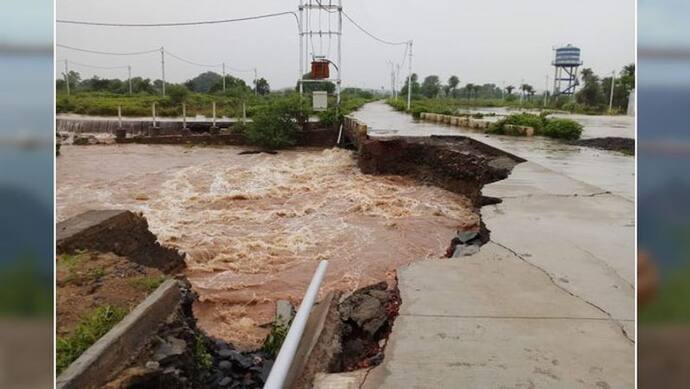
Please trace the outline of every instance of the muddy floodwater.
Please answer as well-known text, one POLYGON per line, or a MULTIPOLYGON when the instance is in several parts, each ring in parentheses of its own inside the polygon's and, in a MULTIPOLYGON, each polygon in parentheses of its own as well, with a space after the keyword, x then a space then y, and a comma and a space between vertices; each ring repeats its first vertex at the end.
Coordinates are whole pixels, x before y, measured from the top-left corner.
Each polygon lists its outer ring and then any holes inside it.
POLYGON ((57 162, 57 207, 58 221, 91 209, 126 209, 143 212, 152 230, 164 244, 178 248, 187 254, 187 275, 201 299, 194 310, 201 326, 211 335, 218 336, 247 348, 260 345, 267 332, 265 325, 273 320, 276 299, 287 299, 298 305, 319 259, 330 259, 330 264, 322 293, 331 290, 351 290, 383 280, 394 281, 394 269, 416 260, 441 257, 458 229, 478 229, 479 218, 466 197, 434 187, 422 185, 408 178, 364 175, 359 170, 352 152, 338 149, 288 151, 273 155, 263 154, 239 155, 241 148, 229 147, 217 148, 135 145, 110 145, 106 146, 63 146, 57 162))

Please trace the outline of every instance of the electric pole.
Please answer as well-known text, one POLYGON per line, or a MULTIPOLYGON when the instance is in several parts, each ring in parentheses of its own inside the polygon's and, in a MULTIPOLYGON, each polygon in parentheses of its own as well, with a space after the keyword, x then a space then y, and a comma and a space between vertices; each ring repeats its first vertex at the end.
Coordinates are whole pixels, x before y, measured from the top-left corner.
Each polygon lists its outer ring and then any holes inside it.
POLYGON ((610 94, 609 110, 609 114, 611 114, 612 110, 613 98, 614 94, 615 80, 615 71, 612 71, 611 89, 610 94))
POLYGON ((162 96, 165 97, 165 82, 166 84, 165 77, 165 51, 163 46, 160 50, 161 54, 162 76, 162 96))
POLYGON ((387 60, 388 64, 390 64, 391 70, 391 97, 394 98, 395 98, 395 88, 396 90, 395 83, 395 75, 394 64, 391 60, 387 60))
POLYGON ((128 79, 129 93, 130 97, 133 93, 132 87, 131 72, 131 65, 128 65, 128 79))
POLYGON ((64 62, 65 64, 65 79, 67 96, 70 96, 70 86, 68 61, 66 58, 64 62))
POLYGON ((223 79, 222 80, 222 85, 223 91, 225 94, 226 90, 226 77, 225 68, 225 64, 223 61, 222 66, 222 75, 223 79))
POLYGON ((409 51, 408 72, 408 86, 407 107, 408 112, 411 108, 411 94, 412 86, 411 82, 412 70, 412 59, 413 55, 412 52, 413 42, 411 39, 409 42, 409 51))

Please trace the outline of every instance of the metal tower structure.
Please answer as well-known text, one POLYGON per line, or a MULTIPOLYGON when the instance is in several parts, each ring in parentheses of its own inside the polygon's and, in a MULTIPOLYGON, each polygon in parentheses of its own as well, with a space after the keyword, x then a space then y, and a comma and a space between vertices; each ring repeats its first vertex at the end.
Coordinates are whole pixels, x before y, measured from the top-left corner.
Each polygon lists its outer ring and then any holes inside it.
POLYGON ((300 0, 299 11, 299 27, 300 73, 298 81, 301 95, 303 91, 303 84, 311 82, 334 82, 336 89, 336 105, 340 106, 340 98, 342 75, 341 61, 342 57, 342 21, 343 13, 342 0, 335 1, 331 0, 300 0), (328 62, 336 68, 335 77, 331 76, 321 79, 304 79, 305 65, 317 59, 328 62), (337 40, 336 56, 335 61, 330 60, 331 39, 337 40), (336 14, 336 27, 332 26, 331 19, 332 14, 336 14), (327 39, 328 51, 324 51, 323 42, 323 38, 327 39), (327 21, 322 20, 322 16, 326 17, 327 21), (315 38, 319 42, 315 45, 315 38))
POLYGON ((555 98, 560 95, 575 95, 576 87, 579 85, 578 76, 578 72, 579 68, 583 63, 580 56, 582 50, 569 44, 568 45, 554 49, 554 60, 551 62, 555 69, 553 94, 555 98))

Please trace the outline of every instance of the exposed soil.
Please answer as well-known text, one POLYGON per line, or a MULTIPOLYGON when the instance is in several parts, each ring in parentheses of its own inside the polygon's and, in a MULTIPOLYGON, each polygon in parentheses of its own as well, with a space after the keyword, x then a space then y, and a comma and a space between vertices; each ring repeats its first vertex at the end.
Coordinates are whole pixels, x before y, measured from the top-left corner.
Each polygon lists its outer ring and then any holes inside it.
POLYGON ((165 276, 160 270, 140 265, 120 256, 110 253, 85 252, 77 255, 62 255, 58 257, 56 269, 57 303, 57 336, 68 336, 78 323, 97 308, 105 306, 112 306, 129 311, 139 303, 161 283, 165 276))
POLYGON ((586 147, 620 152, 629 155, 635 155, 635 140, 630 138, 612 137, 604 137, 600 138, 584 139, 568 142, 570 144, 586 147))
POLYGON ((358 164, 362 172, 370 174, 390 174, 410 176, 421 182, 440 187, 453 192, 465 195, 478 207, 482 204, 481 188, 486 184, 507 178, 513 166, 525 160, 464 137, 438 136, 427 137, 373 138, 361 134, 354 144, 358 145, 359 156, 358 164))

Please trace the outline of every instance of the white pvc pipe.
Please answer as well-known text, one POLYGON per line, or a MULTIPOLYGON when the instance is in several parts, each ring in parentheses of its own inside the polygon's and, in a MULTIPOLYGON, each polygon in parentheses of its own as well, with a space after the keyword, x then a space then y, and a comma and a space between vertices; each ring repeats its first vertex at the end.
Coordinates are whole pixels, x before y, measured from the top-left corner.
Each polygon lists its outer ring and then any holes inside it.
POLYGON ((323 260, 319 264, 292 323, 264 386, 264 389, 282 389, 291 366, 305 328, 310 313, 315 301, 329 261, 323 260))

